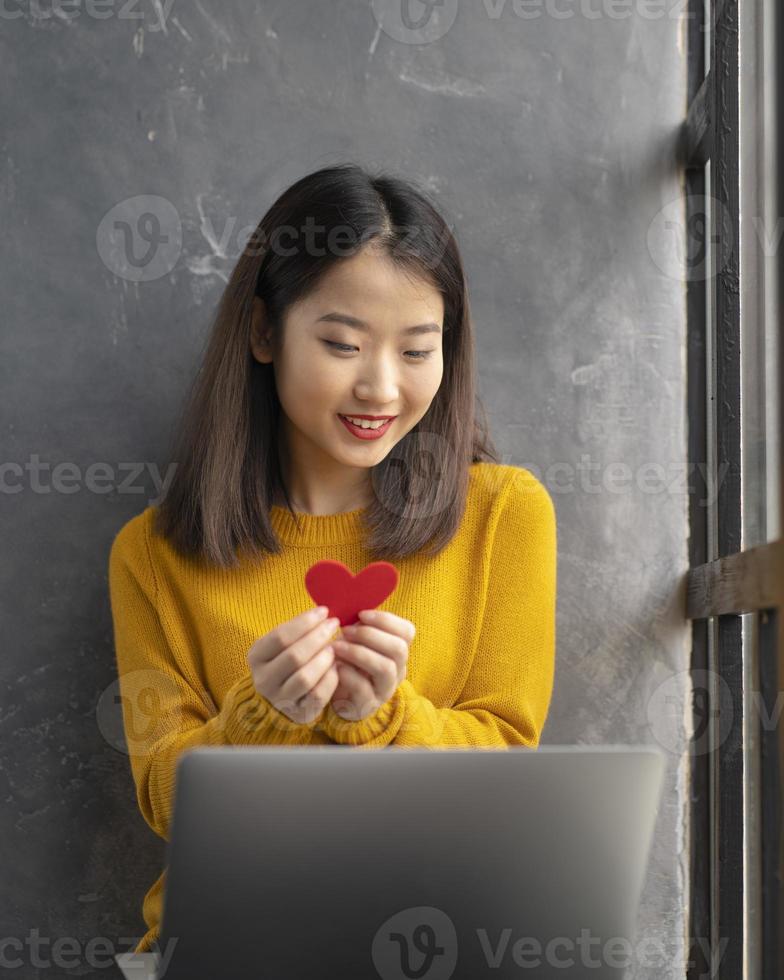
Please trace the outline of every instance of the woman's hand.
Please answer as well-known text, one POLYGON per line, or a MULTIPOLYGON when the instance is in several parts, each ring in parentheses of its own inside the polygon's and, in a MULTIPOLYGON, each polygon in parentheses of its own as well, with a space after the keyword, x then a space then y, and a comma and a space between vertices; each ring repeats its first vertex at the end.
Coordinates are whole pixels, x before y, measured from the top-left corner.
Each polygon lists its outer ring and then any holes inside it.
POLYGON ((358 721, 373 713, 390 698, 406 675, 409 646, 415 635, 414 624, 388 611, 364 610, 359 613, 361 623, 342 628, 343 639, 333 641, 339 682, 331 700, 333 710, 345 720, 358 721))
POLYGON ((279 711, 298 724, 308 724, 319 716, 338 686, 338 676, 334 664, 333 645, 325 645, 339 625, 339 618, 326 619, 326 611, 322 612, 318 608, 309 610, 279 625, 256 641, 246 655, 256 690, 279 711))

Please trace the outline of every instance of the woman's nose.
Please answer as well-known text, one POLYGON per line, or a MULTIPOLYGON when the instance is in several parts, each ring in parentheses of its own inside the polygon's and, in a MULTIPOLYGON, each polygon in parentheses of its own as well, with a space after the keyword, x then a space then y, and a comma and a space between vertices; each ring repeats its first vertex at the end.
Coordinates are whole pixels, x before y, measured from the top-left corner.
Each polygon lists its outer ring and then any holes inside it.
POLYGON ((379 362, 363 366, 360 375, 355 385, 356 395, 364 400, 371 400, 380 405, 386 404, 396 401, 398 396, 398 384, 395 371, 393 367, 379 362))

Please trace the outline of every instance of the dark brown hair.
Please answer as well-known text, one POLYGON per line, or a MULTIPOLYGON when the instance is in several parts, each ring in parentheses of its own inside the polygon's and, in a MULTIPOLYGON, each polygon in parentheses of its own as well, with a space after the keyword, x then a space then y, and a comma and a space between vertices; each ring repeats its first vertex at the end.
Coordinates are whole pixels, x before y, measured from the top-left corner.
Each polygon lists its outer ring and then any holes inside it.
POLYGON ((471 462, 498 460, 475 389, 475 349, 464 270, 455 238, 433 204, 408 181, 384 174, 373 176, 356 164, 346 163, 317 170, 294 183, 272 205, 245 246, 221 298, 200 367, 192 383, 171 449, 177 467, 166 494, 156 509, 155 528, 181 552, 225 567, 236 566, 238 547, 257 555, 282 551, 270 521, 270 505, 282 497, 294 514, 284 482, 278 426, 281 410, 271 363, 259 363, 250 348, 253 297, 262 298, 274 349, 279 349, 287 309, 313 289, 331 266, 369 245, 411 275, 430 282, 442 295, 444 304, 443 379, 426 414, 371 472, 375 499, 365 512, 366 546, 378 559, 401 557, 423 549, 436 555, 456 533, 464 510, 471 462), (314 228, 330 244, 313 246, 313 235, 302 241, 303 229, 314 228))

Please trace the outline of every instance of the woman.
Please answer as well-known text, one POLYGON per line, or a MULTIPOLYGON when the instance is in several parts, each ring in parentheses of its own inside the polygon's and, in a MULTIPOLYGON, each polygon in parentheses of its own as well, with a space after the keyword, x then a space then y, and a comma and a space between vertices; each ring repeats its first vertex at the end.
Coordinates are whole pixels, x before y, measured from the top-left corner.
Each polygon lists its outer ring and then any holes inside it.
MULTIPOLYGON (((549 492, 528 470, 501 464, 476 414, 474 341, 463 267, 455 239, 433 205, 409 183, 349 165, 321 169, 292 185, 270 208, 246 246, 221 299, 213 331, 173 448, 177 469, 164 499, 127 522, 112 542, 109 581, 125 732, 141 813, 154 831, 168 841, 177 760, 187 748, 220 745, 308 745, 468 747, 537 746, 549 707, 555 660, 556 520, 549 492), (323 557, 340 560, 356 573, 373 560, 393 561, 399 573, 399 586, 378 610, 363 611, 357 624, 332 641, 338 622, 313 609, 303 581, 306 570, 323 557)), ((164 874, 146 895, 142 911, 149 929, 136 951, 149 950, 158 936, 164 874)))

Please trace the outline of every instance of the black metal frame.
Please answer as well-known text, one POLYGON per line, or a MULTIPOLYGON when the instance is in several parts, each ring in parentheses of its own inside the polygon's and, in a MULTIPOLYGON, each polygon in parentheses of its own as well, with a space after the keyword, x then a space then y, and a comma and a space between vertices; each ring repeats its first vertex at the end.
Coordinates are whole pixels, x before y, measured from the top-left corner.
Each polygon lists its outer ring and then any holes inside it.
MULTIPOLYGON (((783 947, 778 945, 781 934, 781 886, 779 846, 782 819, 780 762, 777 732, 761 725, 760 735, 761 823, 761 867, 768 870, 762 874, 762 974, 765 979, 784 976, 783 947)), ((775 717, 779 692, 779 673, 776 655, 778 614, 776 610, 760 615, 759 645, 760 661, 760 691, 766 719, 775 717)))
MULTIPOLYGON (((775 717, 784 648, 784 626, 779 615, 784 587, 784 541, 742 552, 741 455, 739 93, 738 0, 710 0, 710 24, 705 26, 702 0, 689 0, 688 110, 679 149, 686 176, 686 216, 688 233, 700 223, 719 247, 720 267, 687 281, 689 472, 704 472, 693 464, 708 464, 708 410, 715 412, 714 481, 717 473, 726 472, 718 484, 716 554, 712 554, 708 511, 698 502, 708 499, 707 487, 695 487, 690 496, 689 586, 687 615, 692 621, 692 670, 714 671, 730 691, 733 722, 711 753, 692 753, 691 882, 689 980, 710 976, 722 980, 743 978, 744 942, 744 742, 744 725, 755 724, 760 746, 760 774, 763 970, 765 980, 784 977, 782 874, 784 867, 781 776, 784 742, 781 730, 760 725, 760 716, 744 717, 743 680, 742 612, 755 612, 759 623, 760 695, 768 717, 775 717), (706 383, 708 330, 715 353, 714 401, 709 409, 706 383), (697 939, 709 940, 719 966, 715 973, 697 939), (705 28, 710 30, 710 66, 706 75, 703 46, 705 28), (706 164, 710 173, 710 215, 704 214, 706 164), (710 630, 717 629, 715 658, 711 659, 710 630), (707 316, 706 283, 716 318, 707 316), (766 579, 774 570, 774 588, 766 579)), ((784 11, 776 17, 776 68, 780 91, 784 91, 784 11)), ((778 200, 784 202, 784 125, 778 122, 778 200)), ((719 706, 707 690, 708 702, 716 731, 719 706)), ((784 387, 784 351, 780 351, 779 372, 784 387)), ((784 256, 779 252, 779 283, 784 271, 784 256)), ((695 731, 701 725, 695 706, 695 731)), ((780 414, 784 424, 784 397, 780 414)))
MULTIPOLYGON (((729 227, 722 227, 723 221, 714 225, 722 260, 714 280, 716 372, 715 385, 716 463, 719 474, 725 466, 727 475, 719 482, 717 504, 718 557, 734 554, 741 550, 741 400, 740 339, 739 60, 738 0, 726 0, 714 17, 711 41, 713 125, 713 145, 710 159, 711 199, 717 203, 717 212, 726 216, 729 227)), ((718 792, 714 795, 718 827, 718 943, 728 940, 720 964, 720 977, 743 978, 744 909, 744 800, 743 723, 744 719, 742 621, 740 614, 718 616, 717 666, 719 677, 727 683, 731 697, 733 722, 718 749, 718 792)))
MULTIPOLYGON (((705 324, 708 318, 704 283, 698 280, 687 280, 687 395, 689 472, 698 474, 695 489, 689 498, 690 535, 689 544, 689 561, 692 568, 708 562, 708 530, 706 509, 697 502, 708 499, 707 485, 700 486, 699 476, 708 470, 692 465, 695 461, 704 461, 708 436, 706 412, 707 405, 705 324)), ((690 872, 691 890, 689 921, 688 980, 697 980, 711 974, 701 937, 711 942, 711 881, 710 754, 693 752, 695 745, 692 741, 691 766, 690 872)), ((710 119, 705 96, 708 89, 703 45, 704 9, 701 0, 691 0, 688 27, 688 96, 690 109, 685 126, 682 152, 686 168, 686 229, 693 228, 695 221, 706 220, 696 202, 704 199, 706 185, 703 167, 709 156, 710 119)), ((692 670, 705 677, 708 669, 708 620, 694 620, 692 626, 692 670)), ((697 707, 694 703, 691 709, 696 716, 697 707)))

